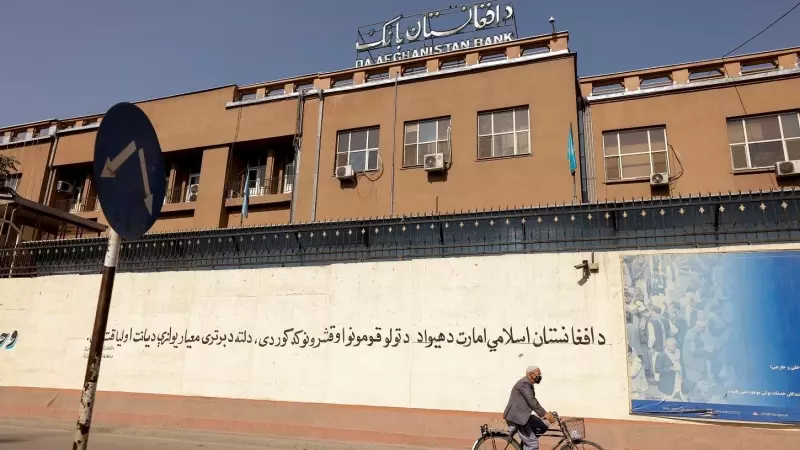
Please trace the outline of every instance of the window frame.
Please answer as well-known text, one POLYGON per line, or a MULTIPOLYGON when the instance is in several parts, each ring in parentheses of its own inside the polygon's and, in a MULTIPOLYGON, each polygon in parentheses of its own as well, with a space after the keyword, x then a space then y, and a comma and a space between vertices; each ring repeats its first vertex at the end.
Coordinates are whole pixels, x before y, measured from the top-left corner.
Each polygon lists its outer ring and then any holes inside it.
POLYGON ((404 122, 403 127, 403 143, 402 168, 406 168, 411 169, 416 168, 420 168, 424 166, 424 155, 421 159, 419 153, 419 148, 421 144, 425 144, 436 143, 436 153, 445 153, 440 151, 439 146, 441 142, 447 142, 448 146, 448 151, 445 155, 445 164, 449 163, 452 158, 452 116, 440 116, 436 117, 416 120, 404 122), (432 141, 428 141, 420 142, 419 135, 419 125, 426 122, 435 122, 436 126, 436 139, 432 141), (415 145, 417 158, 416 156, 417 164, 411 165, 406 165, 406 147, 410 145, 415 145), (412 144, 406 142, 407 127, 410 125, 417 125, 417 138, 416 142, 412 144), (439 121, 448 120, 448 130, 443 140, 439 135, 439 121))
POLYGON ((671 175, 669 144, 666 128, 666 125, 653 125, 651 126, 641 127, 607 131, 601 132, 601 136, 603 151, 604 175, 605 182, 611 182, 611 183, 649 180, 652 175, 659 172, 654 172, 653 161, 653 153, 664 153, 666 157, 666 173, 668 177, 671 175), (620 133, 633 131, 647 131, 648 152, 621 153, 621 146, 620 133), (622 158, 628 156, 644 155, 648 153, 650 161, 650 175, 646 176, 624 177, 622 158), (665 149, 653 151, 650 130, 662 129, 664 134, 665 149), (606 151, 605 143, 605 136, 612 133, 616 135, 617 149, 617 154, 613 155, 608 155, 606 151), (608 174, 608 158, 618 158, 618 169, 620 176, 619 178, 609 179, 608 174))
POLYGON ((0 180, 0 186, 6 187, 11 189, 16 193, 21 183, 22 173, 11 173, 1 179, 0 180), (15 181, 14 182, 12 187, 11 181, 15 181))
POLYGON ((750 152, 750 144, 766 143, 771 142, 781 142, 783 152, 784 160, 779 162, 789 161, 787 143, 787 141, 800 141, 800 136, 787 138, 784 133, 783 120, 781 116, 786 115, 795 114, 800 124, 800 111, 796 110, 787 111, 736 117, 726 119, 726 134, 728 124, 732 122, 740 122, 744 138, 744 142, 731 142, 730 135, 728 135, 728 151, 730 160, 731 168, 734 172, 761 171, 766 171, 774 169, 775 165, 753 167, 750 152), (781 135, 780 139, 770 139, 749 141, 746 122, 749 119, 768 118, 770 117, 777 117, 779 130, 781 135), (732 147, 744 145, 747 167, 741 168, 736 168, 734 162, 732 147))
POLYGON ((504 158, 528 156, 532 156, 531 135, 531 125, 530 105, 525 105, 486 111, 479 111, 476 118, 477 133, 476 134, 476 156, 478 161, 494 160, 504 158), (514 135, 514 155, 495 155, 494 137, 509 134, 514 135), (512 131, 509 132, 495 133, 494 128, 494 118, 497 113, 510 112, 512 116, 512 131), (492 156, 484 157, 480 157, 480 137, 492 137, 492 156), (525 110, 528 121, 527 129, 516 129, 516 112, 520 110, 525 110), (480 121, 482 115, 490 115, 491 119, 491 132, 488 134, 481 134, 480 127, 480 121), (517 136, 521 132, 527 132, 527 153, 518 153, 519 146, 517 136))
POLYGON ((380 125, 371 126, 337 131, 335 148, 333 177, 336 175, 336 168, 339 167, 337 163, 339 154, 347 153, 347 161, 346 165, 353 167, 354 173, 366 173, 379 171, 381 166, 379 150, 380 150, 380 125), (352 138, 352 134, 362 131, 367 132, 366 139, 367 148, 351 151, 352 138), (365 159, 364 170, 359 170, 351 164, 351 152, 364 152, 366 155, 365 159), (347 132, 348 136, 347 152, 340 151, 339 147, 340 135, 347 132), (377 147, 369 147, 370 137, 370 132, 378 131, 378 138, 377 147), (376 155, 376 168, 369 168, 369 152, 374 151, 376 155))

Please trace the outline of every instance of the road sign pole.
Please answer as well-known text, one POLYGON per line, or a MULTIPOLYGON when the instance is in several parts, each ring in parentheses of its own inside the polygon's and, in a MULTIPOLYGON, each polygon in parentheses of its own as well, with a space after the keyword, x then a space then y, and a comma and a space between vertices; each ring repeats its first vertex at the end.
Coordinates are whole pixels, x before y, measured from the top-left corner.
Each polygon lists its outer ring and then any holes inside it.
POLYGON ((102 276, 100 290, 85 375, 78 420, 74 435, 73 450, 87 450, 89 434, 99 375, 105 336, 109 313, 113 287, 120 247, 120 236, 110 227, 108 245, 102 270, 102 276))

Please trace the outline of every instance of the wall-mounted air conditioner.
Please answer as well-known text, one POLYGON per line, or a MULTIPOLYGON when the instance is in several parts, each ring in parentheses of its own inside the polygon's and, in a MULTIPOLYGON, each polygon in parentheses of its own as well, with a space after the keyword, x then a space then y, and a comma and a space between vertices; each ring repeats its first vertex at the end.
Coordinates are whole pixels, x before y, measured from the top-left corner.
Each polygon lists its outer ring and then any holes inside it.
POLYGON ((341 180, 353 179, 355 174, 352 166, 347 165, 345 166, 341 166, 337 167, 335 173, 337 178, 341 180))
POLYGON ((444 157, 444 153, 432 153, 424 156, 424 169, 427 171, 441 171, 445 169, 444 157))
POLYGON ((64 181, 58 181, 56 185, 56 191, 60 193, 69 194, 73 193, 74 187, 71 183, 64 181))
POLYGON ((660 187, 665 186, 669 184, 669 178, 668 173, 653 173, 650 177, 650 183, 651 187, 660 187))
POLYGON ((789 161, 784 161, 776 163, 776 177, 784 177, 795 176, 800 175, 800 160, 791 160, 789 161))

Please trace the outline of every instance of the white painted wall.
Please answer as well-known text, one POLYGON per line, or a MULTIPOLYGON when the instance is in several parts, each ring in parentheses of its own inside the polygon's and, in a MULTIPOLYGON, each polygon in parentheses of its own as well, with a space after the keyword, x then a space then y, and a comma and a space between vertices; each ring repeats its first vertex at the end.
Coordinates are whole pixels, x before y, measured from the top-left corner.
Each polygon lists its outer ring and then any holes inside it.
MULTIPOLYGON (((620 252, 596 253, 600 271, 580 286, 580 272, 572 267, 590 256, 576 253, 514 255, 330 265, 315 267, 131 274, 117 275, 109 327, 158 332, 169 330, 199 334, 247 331, 257 338, 282 335, 285 328, 303 329, 318 337, 328 325, 352 327, 357 333, 375 335, 375 328, 400 328, 410 335, 412 343, 386 348, 381 345, 355 348, 329 343, 314 349, 288 345, 282 348, 249 344, 162 346, 129 342, 112 349, 102 365, 100 389, 131 392, 476 411, 503 411, 510 388, 530 363, 541 366, 545 378, 536 393, 545 408, 572 416, 624 419, 629 417, 620 252), (605 337, 606 345, 500 345, 495 353, 479 343, 467 348, 446 342, 440 350, 416 343, 418 331, 459 333, 485 328, 493 340, 509 325, 518 336, 528 326, 532 334, 544 327, 590 327, 605 337)), ((84 348, 88 346, 99 287, 99 276, 56 276, 31 279, 0 279, 0 332, 19 331, 18 344, 11 350, 0 349, 0 385, 80 389, 85 368, 84 348)), ((783 245, 725 249, 731 251, 797 248, 783 245)))

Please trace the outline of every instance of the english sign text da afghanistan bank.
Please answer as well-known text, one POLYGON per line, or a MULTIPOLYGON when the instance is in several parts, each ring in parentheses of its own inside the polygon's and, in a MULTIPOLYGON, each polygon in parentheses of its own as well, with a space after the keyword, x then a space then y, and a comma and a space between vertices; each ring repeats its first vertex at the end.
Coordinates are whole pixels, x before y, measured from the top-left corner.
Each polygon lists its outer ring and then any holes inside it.
POLYGON ((361 67, 390 62, 428 56, 455 51, 492 45, 513 41, 515 39, 512 31, 501 35, 491 36, 453 42, 405 51, 398 51, 377 57, 374 61, 370 58, 360 59, 356 61, 356 67, 361 67))

